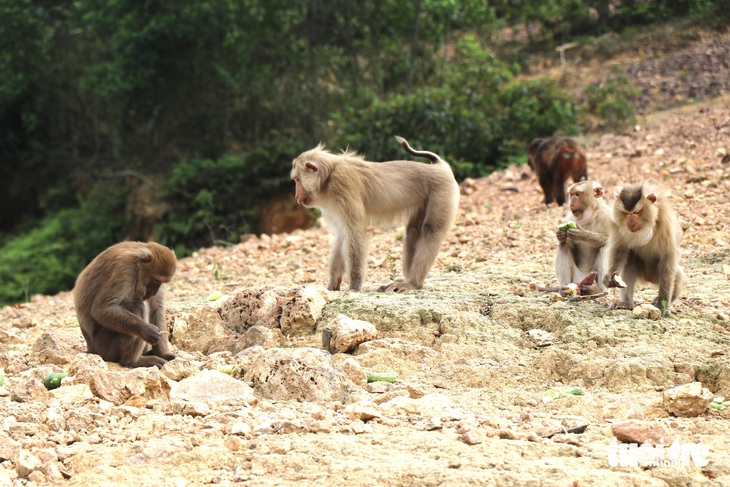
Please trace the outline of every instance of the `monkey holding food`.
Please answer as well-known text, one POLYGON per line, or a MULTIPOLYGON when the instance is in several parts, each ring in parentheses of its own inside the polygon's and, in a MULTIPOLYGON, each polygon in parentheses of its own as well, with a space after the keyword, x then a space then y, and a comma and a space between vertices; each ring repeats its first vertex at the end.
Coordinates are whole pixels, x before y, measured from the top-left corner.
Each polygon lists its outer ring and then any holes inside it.
POLYGON ((528 164, 537 176, 544 195, 545 205, 555 202, 562 206, 565 202, 565 184, 569 176, 574 183, 588 178, 586 157, 582 149, 574 139, 567 137, 554 136, 549 138, 536 138, 528 145, 528 164))
POLYGON ((78 276, 73 292, 75 308, 83 336, 87 344, 87 352, 99 355, 106 361, 112 361, 128 367, 160 367, 176 356, 171 351, 165 328, 164 284, 170 282, 176 270, 176 258, 172 250, 160 244, 126 241, 114 245, 101 252, 78 276))
POLYGON ((653 305, 666 311, 675 300, 679 298, 684 288, 685 274, 680 264, 680 245, 682 230, 675 213, 668 200, 649 183, 643 183, 625 185, 619 192, 613 204, 612 213, 612 225, 608 245, 608 270, 603 279, 604 286, 616 288, 617 276, 621 277, 625 285, 620 291, 618 302, 612 304, 612 309, 633 309, 635 305, 634 300, 634 289, 638 278, 658 285, 659 289, 657 298, 652 301, 653 305))
POLYGON ((595 277, 596 293, 605 290, 603 282, 607 267, 606 246, 611 226, 611 216, 609 208, 603 197, 604 193, 603 187, 597 181, 584 181, 570 184, 566 192, 569 210, 555 234, 559 243, 555 263, 558 285, 561 289, 572 283, 584 286, 594 285, 594 281, 591 277, 595 277), (566 223, 574 223, 571 228, 563 229, 566 223), (589 282, 583 282, 587 277, 589 282))
POLYGON ((380 291, 402 291, 422 288, 425 278, 437 257, 440 246, 454 222, 459 204, 459 188, 449 164, 433 152, 413 150, 406 140, 396 136, 397 141, 409 154, 430 159, 431 164, 400 160, 377 163, 366 161, 362 156, 350 151, 334 154, 325 150, 322 144, 295 157, 290 175, 295 184, 295 195, 297 202, 305 206, 318 208, 335 235, 329 258, 329 290, 339 290, 344 277, 348 277, 350 291, 361 291, 365 277, 367 261, 367 225, 372 224, 389 224, 406 221, 402 258, 403 279, 381 286, 380 291))

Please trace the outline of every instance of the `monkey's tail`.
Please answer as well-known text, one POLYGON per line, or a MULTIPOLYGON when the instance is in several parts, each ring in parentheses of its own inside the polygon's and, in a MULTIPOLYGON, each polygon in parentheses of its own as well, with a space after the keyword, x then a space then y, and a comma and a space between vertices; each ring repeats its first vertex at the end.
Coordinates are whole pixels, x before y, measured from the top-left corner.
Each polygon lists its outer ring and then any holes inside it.
POLYGON ((395 137, 399 144, 409 153, 415 156, 427 158, 433 162, 438 162, 443 161, 438 155, 432 152, 428 151, 418 151, 413 149, 404 138, 396 135, 395 137))

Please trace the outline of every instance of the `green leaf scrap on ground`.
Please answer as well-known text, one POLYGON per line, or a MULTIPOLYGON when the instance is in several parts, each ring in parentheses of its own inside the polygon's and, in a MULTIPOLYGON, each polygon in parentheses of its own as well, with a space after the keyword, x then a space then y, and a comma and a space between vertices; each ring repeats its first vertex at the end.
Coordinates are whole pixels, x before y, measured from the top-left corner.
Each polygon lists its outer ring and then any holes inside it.
POLYGON ((210 302, 215 301, 221 298, 224 295, 219 291, 214 291, 214 292, 210 294, 207 298, 208 301, 210 302))
POLYGON ((716 397, 709 403, 709 407, 716 410, 722 410, 727 407, 730 407, 730 401, 725 401, 723 397, 716 397))
POLYGON ((397 378, 396 374, 394 372, 376 373, 366 371, 366 377, 368 383, 372 382, 376 382, 380 381, 393 383, 396 382, 397 378))
POLYGON ((584 391, 580 388, 575 386, 559 386, 546 390, 542 395, 542 402, 547 403, 564 396, 571 395, 583 395, 584 391))

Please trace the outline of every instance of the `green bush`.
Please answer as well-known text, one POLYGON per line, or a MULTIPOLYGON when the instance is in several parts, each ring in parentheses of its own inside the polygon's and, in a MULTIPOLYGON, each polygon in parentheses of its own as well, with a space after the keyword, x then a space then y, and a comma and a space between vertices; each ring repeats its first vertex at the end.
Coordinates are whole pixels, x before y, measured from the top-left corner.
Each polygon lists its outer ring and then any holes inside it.
POLYGON ((617 72, 615 76, 597 84, 591 84, 582 91, 586 97, 586 112, 600 119, 600 126, 608 130, 616 131, 626 128, 634 123, 634 112, 631 99, 639 94, 640 90, 633 88, 625 74, 617 72))
POLYGON ((544 137, 559 133, 567 135, 577 135, 579 131, 574 100, 566 93, 560 91, 552 79, 539 79, 530 81, 512 83, 500 92, 500 104, 503 108, 504 112, 502 123, 504 134, 499 151, 502 157, 512 160, 516 157, 521 158, 525 153, 525 147, 528 142, 537 137, 544 137))
POLYGON ((110 245, 119 241, 124 232, 124 198, 126 190, 105 185, 97 187, 77 208, 65 209, 47 216, 34 229, 5 241, 0 248, 0 305, 24 301, 34 294, 54 294, 61 290, 71 289, 79 272, 100 252, 110 245))
POLYGON ((178 257, 182 257, 199 248, 227 242, 232 243, 237 242, 241 234, 255 232, 258 205, 290 182, 289 173, 293 156, 291 147, 302 146, 279 136, 272 142, 261 145, 252 152, 239 155, 225 155, 217 160, 194 158, 178 164, 166 184, 165 199, 171 206, 159 228, 160 242, 173 247, 178 257))
POLYGON ((400 135, 411 141, 412 145, 435 152, 451 162, 458 179, 482 176, 515 161, 524 161, 525 145, 535 137, 546 136, 558 132, 570 135, 578 133, 575 102, 568 94, 561 92, 552 80, 542 79, 525 82, 512 82, 513 75, 507 67, 493 58, 489 52, 476 46, 472 39, 468 37, 460 43, 454 62, 443 70, 443 86, 436 88, 423 88, 412 93, 394 96, 384 101, 375 100, 365 109, 346 108, 335 116, 335 125, 339 127, 336 138, 340 147, 350 146, 362 152, 371 160, 385 160, 405 157, 393 139, 392 135, 400 135))

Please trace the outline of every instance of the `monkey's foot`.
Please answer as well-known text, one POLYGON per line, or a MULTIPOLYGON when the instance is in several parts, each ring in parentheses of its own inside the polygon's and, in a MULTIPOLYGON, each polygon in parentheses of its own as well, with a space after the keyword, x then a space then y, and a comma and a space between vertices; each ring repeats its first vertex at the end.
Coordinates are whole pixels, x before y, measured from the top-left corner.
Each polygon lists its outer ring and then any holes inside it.
POLYGON ((409 282, 405 281, 397 281, 387 285, 379 286, 378 291, 383 292, 391 291, 396 292, 400 292, 408 290, 420 289, 413 284, 409 282))
POLYGON ((618 301, 611 304, 609 309, 613 310, 620 309, 633 310, 634 308, 635 307, 633 303, 629 303, 625 301, 618 301))
POLYGON ((146 356, 142 356, 137 360, 135 364, 129 366, 133 368, 140 367, 150 367, 154 366, 158 368, 162 368, 167 361, 161 357, 148 355, 146 356))

